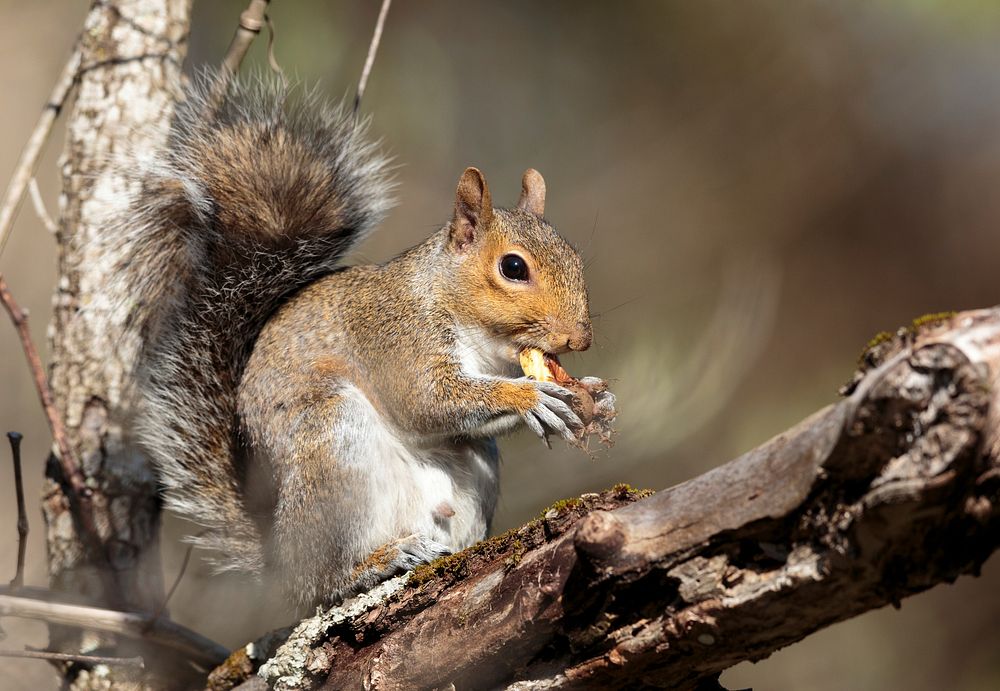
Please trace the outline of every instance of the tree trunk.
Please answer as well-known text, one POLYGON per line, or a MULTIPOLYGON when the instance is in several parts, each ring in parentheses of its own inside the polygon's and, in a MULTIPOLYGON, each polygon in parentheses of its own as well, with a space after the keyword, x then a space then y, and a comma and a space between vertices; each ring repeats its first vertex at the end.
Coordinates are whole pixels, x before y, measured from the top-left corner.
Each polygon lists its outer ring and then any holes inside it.
POLYGON ((717 689, 719 673, 743 660, 757 660, 824 627, 977 570, 1000 542, 1000 308, 957 315, 898 335, 874 347, 844 398, 748 454, 687 482, 644 499, 624 487, 556 505, 537 521, 422 568, 373 592, 301 623, 277 652, 267 642, 237 652, 213 674, 211 689, 231 688, 271 656, 260 672, 275 689, 380 689, 483 688, 536 689, 717 689))
MULTIPOLYGON (((129 412, 129 363, 133 360, 137 339, 133 327, 107 304, 113 241, 103 220, 121 209, 133 180, 109 163, 126 148, 140 151, 161 144, 173 109, 188 32, 190 0, 119 0, 93 3, 80 37, 81 64, 76 102, 68 118, 66 147, 62 159, 63 191, 58 235, 59 276, 50 331, 52 360, 50 378, 57 405, 93 495, 93 522, 100 539, 87 541, 56 462, 49 461, 43 508, 46 523, 49 571, 53 589, 80 593, 114 608, 153 611, 162 602, 163 590, 159 550, 160 513, 156 478, 146 459, 131 446, 123 423, 129 412)), ((52 629, 52 646, 63 649, 91 650, 115 645, 105 637, 82 636, 65 629, 52 629)), ((98 683, 86 672, 75 680, 80 689, 98 683)))

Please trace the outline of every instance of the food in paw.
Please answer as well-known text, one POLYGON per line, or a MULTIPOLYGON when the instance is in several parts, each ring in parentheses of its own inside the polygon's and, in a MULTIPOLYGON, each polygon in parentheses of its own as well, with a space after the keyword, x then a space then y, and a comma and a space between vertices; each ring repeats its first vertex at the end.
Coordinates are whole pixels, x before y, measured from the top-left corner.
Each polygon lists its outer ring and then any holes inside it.
POLYGON ((580 418, 585 426, 576 432, 576 446, 586 449, 591 435, 597 436, 598 440, 608 446, 613 445, 614 430, 612 424, 617 414, 615 407, 615 396, 608 389, 607 382, 596 377, 574 378, 562 367, 557 357, 534 348, 529 348, 521 351, 519 355, 520 363, 525 375, 538 381, 553 382, 573 392, 573 399, 570 403, 573 410, 580 418))

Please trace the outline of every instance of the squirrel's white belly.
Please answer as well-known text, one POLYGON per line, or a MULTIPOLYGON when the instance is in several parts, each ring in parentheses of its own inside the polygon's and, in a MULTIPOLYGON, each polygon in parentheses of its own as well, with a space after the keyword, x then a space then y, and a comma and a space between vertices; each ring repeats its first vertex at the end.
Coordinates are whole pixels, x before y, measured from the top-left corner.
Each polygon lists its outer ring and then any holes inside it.
POLYGON ((356 458, 378 458, 382 472, 372 475, 370 526, 380 533, 377 539, 383 543, 419 532, 455 550, 460 550, 485 537, 495 507, 499 489, 498 467, 499 461, 493 440, 445 441, 434 447, 414 449, 404 444, 393 429, 389 427, 361 391, 348 385, 339 393, 351 402, 350 428, 365 431, 354 438, 371 446, 356 458))

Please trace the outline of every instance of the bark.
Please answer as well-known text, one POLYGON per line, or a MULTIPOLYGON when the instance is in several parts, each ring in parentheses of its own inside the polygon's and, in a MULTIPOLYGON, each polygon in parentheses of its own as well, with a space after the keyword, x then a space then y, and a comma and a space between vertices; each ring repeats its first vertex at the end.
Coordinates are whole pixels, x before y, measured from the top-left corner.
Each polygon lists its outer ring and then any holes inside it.
MULTIPOLYGON (((137 341, 134 329, 105 299, 115 243, 104 220, 121 209, 128 188, 136 182, 110 163, 127 148, 137 151, 160 144, 172 113, 188 29, 190 0, 120 0, 93 3, 80 38, 81 63, 76 102, 68 118, 66 147, 61 161, 63 184, 58 240, 59 276, 50 331, 51 353, 50 382, 72 446, 77 452, 92 495, 93 526, 97 535, 89 538, 57 463, 50 459, 43 502, 51 584, 54 589, 85 594, 91 599, 118 609, 155 611, 164 597, 159 552, 160 513, 156 479, 145 458, 132 447, 122 425, 129 413, 128 376, 137 341)), ((110 646, 112 641, 53 628, 52 646, 66 650, 110 646)), ((97 683, 86 672, 75 681, 80 688, 97 683)))
POLYGON ((342 689, 491 688, 528 689, 718 688, 718 674, 740 661, 760 659, 816 630, 977 570, 1000 542, 1000 308, 964 313, 905 330, 871 348, 844 398, 738 459, 682 484, 644 499, 623 488, 556 505, 537 521, 383 585, 379 590, 301 623, 277 652, 265 641, 237 652, 214 674, 209 688, 228 688, 248 677, 265 656, 272 658, 259 672, 273 687, 342 689))

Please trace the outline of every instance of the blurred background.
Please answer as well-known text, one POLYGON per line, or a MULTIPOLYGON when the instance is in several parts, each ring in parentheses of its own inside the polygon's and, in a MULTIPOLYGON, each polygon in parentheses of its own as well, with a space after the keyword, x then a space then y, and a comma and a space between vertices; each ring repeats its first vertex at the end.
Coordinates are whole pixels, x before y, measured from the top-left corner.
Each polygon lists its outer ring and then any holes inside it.
MULTIPOLYGON (((992 306, 1000 301, 1000 4, 982 0, 914 0, 471 3, 467 1, 394 3, 363 107, 399 165, 399 205, 354 260, 381 261, 427 236, 449 218, 457 177, 468 164, 484 170, 498 206, 515 203, 523 168, 539 168, 548 183, 546 215, 584 254, 595 313, 596 347, 563 362, 571 372, 614 379, 621 411, 617 446, 592 458, 560 446, 549 452, 526 434, 504 441, 503 496, 494 529, 519 525, 555 500, 621 482, 659 489, 686 480, 763 442, 835 398, 868 338, 924 313, 992 306)), ((848 689, 1000 689, 1000 560, 994 556, 978 579, 969 578, 829 628, 755 665, 742 664, 722 676, 727 686, 794 691, 848 689)), ((86 3, 4 0, 0 37, 0 172, 5 181, 82 24, 86 3)), ((378 10, 378 2, 277 2, 270 8, 277 30, 275 52, 286 72, 320 85, 334 100, 353 93, 378 10)), ((170 606, 176 619, 232 647, 291 619, 290 613, 237 578, 212 578, 201 563, 190 568, 170 606)), ((36 503, 49 436, 13 328, 0 319, 0 429, 23 431, 30 512, 29 584, 46 584, 43 527, 36 503)), ((43 345, 55 276, 54 242, 26 204, 0 264, 16 297, 31 310, 33 336, 43 345)), ((189 64, 217 64, 231 36, 244 1, 196 0, 189 64)), ((0 581, 14 570, 16 543, 13 485, 6 450, 0 453, 0 581)), ((42 662, 0 660, 4 688, 56 688, 56 678, 42 662)), ((38 173, 43 197, 56 210, 61 131, 55 133, 38 173)), ((191 527, 171 516, 164 544, 166 578, 172 581, 184 553, 178 538, 191 527)), ((4 621, 7 647, 45 644, 42 626, 4 621)), ((266 68, 263 39, 254 46, 251 62, 266 68)))

